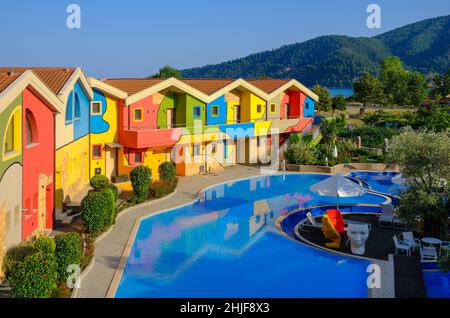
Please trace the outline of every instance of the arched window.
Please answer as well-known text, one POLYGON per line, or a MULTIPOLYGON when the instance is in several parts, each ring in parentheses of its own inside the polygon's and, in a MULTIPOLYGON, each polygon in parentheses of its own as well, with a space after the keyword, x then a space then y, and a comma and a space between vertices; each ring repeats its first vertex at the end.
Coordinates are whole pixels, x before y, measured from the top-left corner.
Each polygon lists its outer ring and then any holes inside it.
POLYGON ((28 145, 33 144, 38 142, 37 134, 37 127, 36 122, 34 116, 30 110, 26 110, 26 145, 28 145))
POLYGON ((71 124, 73 121, 73 100, 74 92, 71 92, 68 99, 66 108, 65 119, 66 124, 71 124))
POLYGON ((77 93, 73 93, 75 94, 75 100, 74 107, 75 117, 74 120, 81 119, 81 115, 80 102, 79 97, 77 93))
POLYGON ((3 151, 2 155, 4 160, 8 159, 20 154, 21 148, 21 111, 20 107, 17 107, 10 119, 7 126, 4 137, 3 146, 3 151))

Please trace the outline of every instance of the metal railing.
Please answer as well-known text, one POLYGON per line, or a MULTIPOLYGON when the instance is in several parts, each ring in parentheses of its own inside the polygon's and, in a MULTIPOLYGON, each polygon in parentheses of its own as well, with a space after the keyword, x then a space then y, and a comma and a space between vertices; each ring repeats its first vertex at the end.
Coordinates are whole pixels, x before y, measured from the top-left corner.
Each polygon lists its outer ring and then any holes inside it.
POLYGON ((208 126, 210 127, 223 125, 242 124, 278 120, 304 119, 304 117, 297 116, 293 116, 285 117, 276 116, 274 117, 252 118, 248 120, 226 120, 224 123, 208 125, 206 121, 202 121, 200 120, 196 121, 192 124, 188 125, 185 123, 178 123, 167 125, 151 125, 147 124, 141 125, 123 125, 123 130, 136 131, 160 130, 165 129, 186 128, 190 128, 208 126), (202 123, 199 125, 195 123, 202 123))

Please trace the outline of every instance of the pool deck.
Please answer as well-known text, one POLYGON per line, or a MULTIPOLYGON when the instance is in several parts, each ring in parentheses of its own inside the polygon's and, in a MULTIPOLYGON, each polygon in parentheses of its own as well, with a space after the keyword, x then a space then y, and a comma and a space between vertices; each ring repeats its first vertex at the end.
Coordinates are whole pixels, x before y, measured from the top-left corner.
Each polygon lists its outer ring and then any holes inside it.
POLYGON ((141 218, 162 210, 171 209, 191 202, 196 199, 198 194, 203 189, 221 183, 233 180, 257 176, 261 176, 260 167, 255 167, 239 165, 227 168, 223 172, 204 175, 199 175, 188 177, 179 177, 179 181, 177 191, 173 194, 167 197, 121 212, 114 226, 111 230, 97 239, 93 262, 82 276, 81 287, 73 293, 73 297, 82 298, 102 298, 106 296, 127 244, 136 221, 141 218))

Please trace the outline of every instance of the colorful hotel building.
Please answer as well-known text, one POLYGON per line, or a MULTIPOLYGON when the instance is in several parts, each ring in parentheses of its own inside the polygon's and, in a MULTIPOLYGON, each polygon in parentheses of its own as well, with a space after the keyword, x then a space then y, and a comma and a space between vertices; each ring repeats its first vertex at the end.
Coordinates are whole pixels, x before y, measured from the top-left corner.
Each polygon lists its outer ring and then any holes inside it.
POLYGON ((41 235, 53 228, 55 211, 60 210, 87 186, 89 179, 98 173, 110 177, 128 174, 134 166, 145 165, 152 169, 154 179, 158 178, 158 166, 165 161, 173 161, 178 175, 185 176, 216 171, 237 163, 254 164, 263 162, 272 144, 277 143, 281 147, 288 142, 291 134, 306 134, 312 129, 316 95, 296 80, 274 79, 261 80, 225 79, 115 79, 99 80, 85 77, 80 68, 34 68, 0 67, 0 260, 7 248, 33 236, 41 235))

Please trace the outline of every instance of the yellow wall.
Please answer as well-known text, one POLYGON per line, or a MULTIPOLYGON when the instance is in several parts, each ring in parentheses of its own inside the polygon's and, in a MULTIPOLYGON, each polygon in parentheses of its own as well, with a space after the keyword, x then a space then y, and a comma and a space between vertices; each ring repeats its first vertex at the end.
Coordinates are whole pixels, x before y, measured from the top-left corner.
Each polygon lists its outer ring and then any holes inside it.
POLYGON ((98 134, 90 134, 90 139, 91 147, 95 144, 102 144, 102 159, 92 159, 92 153, 90 157, 91 163, 91 168, 90 175, 91 177, 95 175, 95 168, 101 168, 102 174, 105 175, 106 171, 105 162, 106 150, 105 143, 112 142, 117 142, 118 138, 118 129, 117 125, 118 117, 118 103, 116 99, 113 99, 107 96, 105 96, 107 104, 106 107, 106 111, 103 116, 104 120, 109 123, 110 126, 108 131, 104 133, 98 134))
MULTIPOLYGON (((160 148, 147 149, 144 157, 144 161, 143 165, 149 167, 152 172, 152 180, 155 181, 159 180, 158 168, 160 164, 166 161, 170 161, 170 149, 160 148)), ((134 166, 129 165, 128 161, 124 153, 122 147, 119 151, 119 175, 129 174, 134 167, 134 166)))
POLYGON ((61 148, 56 150, 55 161, 56 166, 55 195, 55 206, 58 210, 62 208, 62 202, 65 200, 73 199, 86 184, 89 180, 89 158, 90 154, 89 147, 89 134, 61 148))
POLYGON ((253 94, 250 93, 250 101, 251 121, 253 122, 259 119, 263 119, 265 118, 266 108, 266 101, 253 94), (261 111, 257 112, 257 104, 261 105, 261 111))

